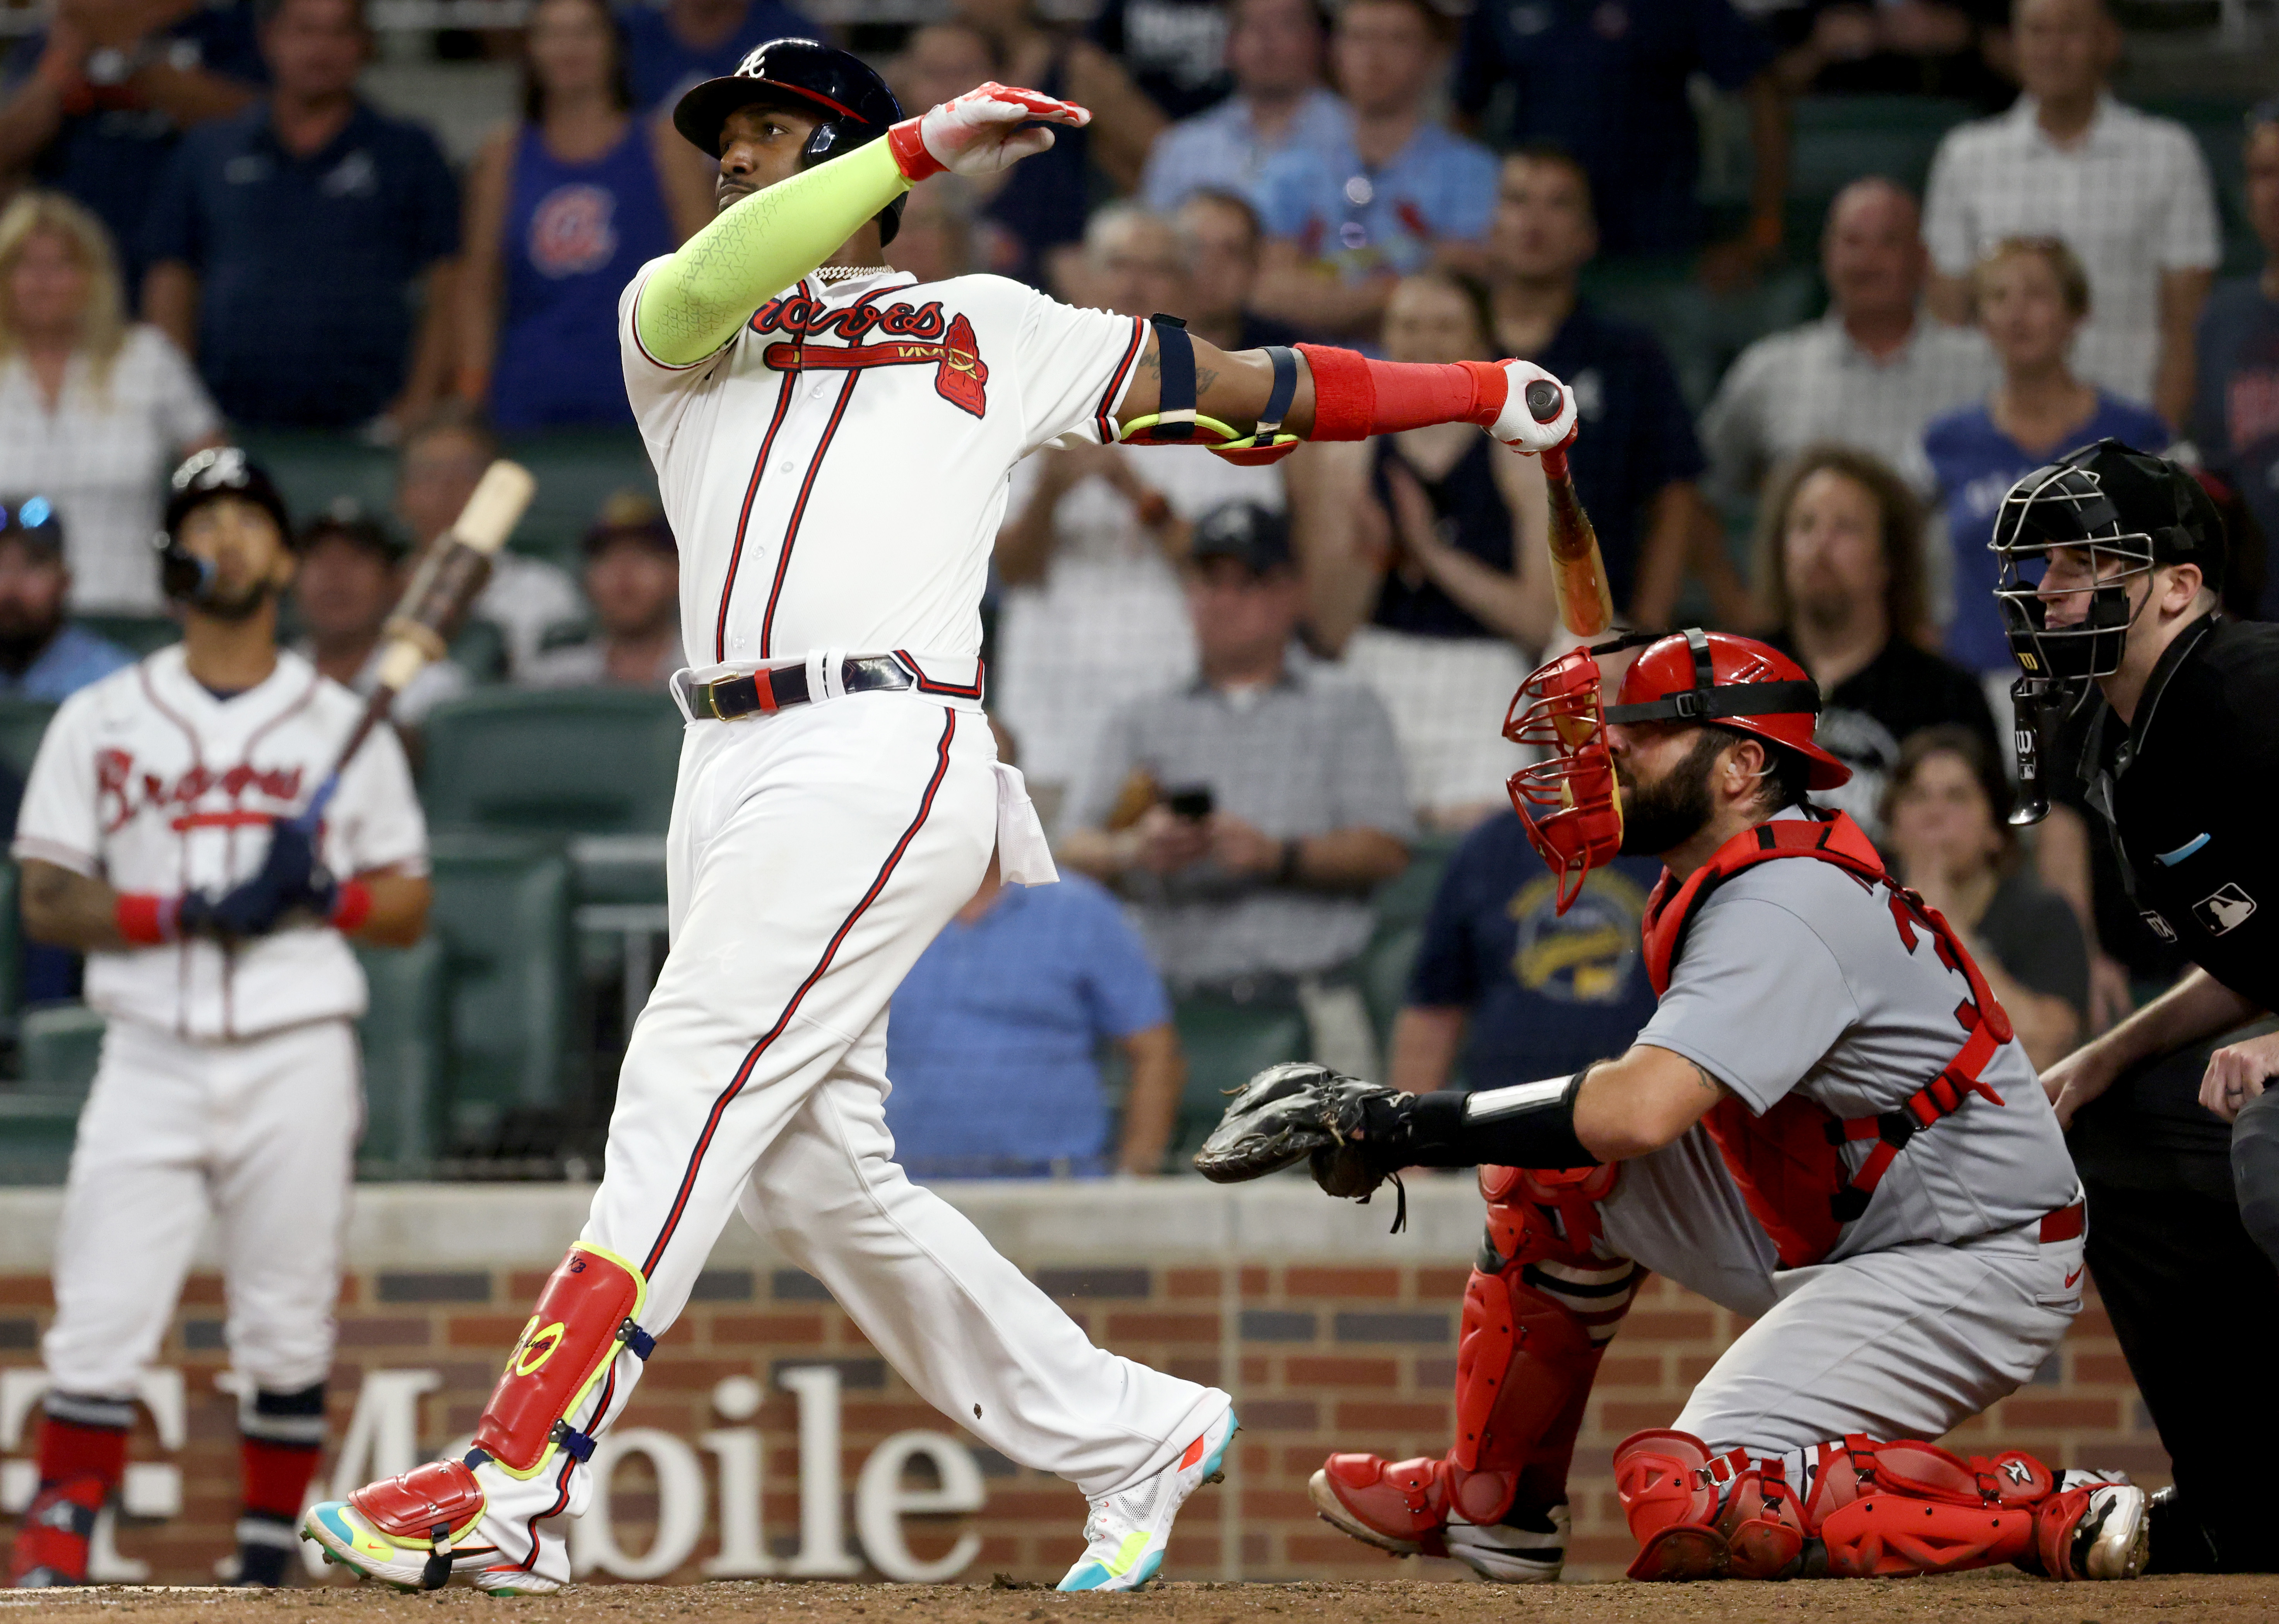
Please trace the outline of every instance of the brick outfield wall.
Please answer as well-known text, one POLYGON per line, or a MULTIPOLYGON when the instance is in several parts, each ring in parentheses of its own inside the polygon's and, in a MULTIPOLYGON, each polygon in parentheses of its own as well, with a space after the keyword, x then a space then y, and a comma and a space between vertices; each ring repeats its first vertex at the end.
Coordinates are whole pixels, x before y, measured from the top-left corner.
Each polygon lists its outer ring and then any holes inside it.
MULTIPOLYGON (((1229 1485, 1198 1495, 1181 1519, 1166 1578, 1391 1578, 1404 1569, 1316 1520, 1305 1481, 1332 1449, 1366 1449, 1400 1457, 1439 1452, 1447 1441, 1462 1266, 1279 1264, 1224 1267, 1168 1262, 1155 1266, 1035 1267, 1033 1274, 1105 1346, 1189 1378, 1231 1386, 1244 1425, 1229 1485), (1239 1554, 1222 1542, 1239 1527, 1239 1554)), ((772 1380, 783 1367, 831 1363, 840 1371, 843 1393, 842 1486, 881 1439, 909 1428, 957 1433, 889 1370, 813 1280, 796 1270, 715 1268, 655 1356, 622 1427, 657 1427, 690 1443, 725 1422, 712 1409, 713 1388, 726 1376, 756 1376, 769 1391, 756 1417, 764 1448, 764 1523, 770 1550, 787 1557, 799 1528, 796 1402, 772 1380)), ((331 1418, 336 1448, 366 1370, 428 1368, 442 1374, 443 1389, 422 1401, 419 1446, 431 1451, 472 1430, 505 1349, 518 1333, 543 1270, 357 1272, 344 1282, 331 1418)), ((1659 1279, 1649 1282, 1605 1359, 1578 1451, 1570 1577, 1613 1577, 1631 1553, 1606 1468, 1614 1443, 1634 1429, 1669 1424, 1689 1388, 1744 1325, 1734 1316, 1659 1279)), ((211 1582, 213 1559, 228 1549, 237 1494, 234 1402, 213 1389, 223 1368, 219 1281, 203 1274, 192 1278, 160 1358, 183 1373, 188 1394, 188 1441, 179 1455, 162 1455, 147 1418, 136 1434, 133 1459, 177 1460, 184 1475, 182 1512, 164 1521, 122 1520, 117 1545, 163 1582, 211 1582)), ((2094 1296, 2060 1351, 2035 1382, 1957 1430, 1956 1448, 2027 1447, 2056 1464, 2125 1468, 2150 1485, 2166 1482, 2167 1463, 2094 1296)), ((978 1556, 958 1577, 1055 1581, 1079 1549, 1082 1498, 1060 1480, 1017 1468, 965 1437, 983 1468, 986 1505, 970 1516, 906 1519, 909 1548, 921 1558, 938 1556, 968 1527, 982 1536, 978 1556)), ((0 1273, 0 1366, 32 1365, 51 1301, 43 1275, 0 1273)), ((614 1497, 619 1545, 632 1554, 647 1549, 656 1502, 646 1462, 623 1465, 614 1497)), ((695 1559, 717 1549, 716 1491, 695 1559)), ((1406 1570, 1461 1574, 1452 1563, 1410 1564, 1406 1570)), ((31 1445, 29 1430, 6 1452, 19 1459, 31 1445)), ((671 1577, 701 1578, 695 1559, 671 1577)))

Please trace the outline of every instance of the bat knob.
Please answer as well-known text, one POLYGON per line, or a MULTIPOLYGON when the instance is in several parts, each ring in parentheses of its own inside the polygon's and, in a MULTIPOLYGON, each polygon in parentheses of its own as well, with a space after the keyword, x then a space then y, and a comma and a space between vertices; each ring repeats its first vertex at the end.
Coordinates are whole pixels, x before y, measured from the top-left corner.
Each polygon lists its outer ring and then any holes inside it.
POLYGON ((1524 395, 1525 403, 1531 416, 1537 422, 1547 424, 1556 419, 1562 408, 1562 392, 1559 385, 1547 380, 1539 380, 1528 385, 1524 395))

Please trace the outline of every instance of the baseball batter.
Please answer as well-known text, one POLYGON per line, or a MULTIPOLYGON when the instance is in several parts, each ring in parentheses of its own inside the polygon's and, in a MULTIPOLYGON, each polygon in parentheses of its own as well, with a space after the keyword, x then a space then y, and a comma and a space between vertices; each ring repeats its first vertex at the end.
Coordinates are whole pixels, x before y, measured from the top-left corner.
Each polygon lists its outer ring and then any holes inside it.
POLYGON ((1465 1297, 1457 1391, 1458 1443, 1441 1460, 1333 1455, 1311 1484, 1324 1518, 1374 1545, 1455 1555, 1491 1578, 1555 1579, 1567 1532, 1566 1476, 1592 1375, 1646 1267, 1756 1321, 1699 1382, 1672 1428, 1634 1434, 1615 1452, 1616 1489, 1641 1551, 1629 1571, 1637 1579, 1899 1574, 2014 1562, 2056 1579, 2129 1579, 2146 1559, 2145 1494, 2100 1474, 2059 1471, 2016 1451, 1967 1462, 1927 1443, 2030 1378, 2078 1312, 2085 1221, 2079 1186, 2046 1098, 1978 970, 1940 916, 1891 878, 1856 824, 1809 804, 1849 772, 1812 740, 1819 695, 1800 667, 1761 643, 1691 630, 1646 647, 1606 707, 1593 652, 1580 649, 1531 676, 1518 733, 1555 743, 1553 758, 1514 781, 1539 850, 1562 872, 1621 850, 1661 856, 1667 868, 1646 912, 1645 954, 1661 1004, 1629 1052, 1568 1077, 1472 1094, 1398 1095, 1304 1066, 1266 1072, 1238 1097, 1199 1160, 1215 1177, 1250 1177, 1310 1153, 1325 1188, 1360 1194, 1400 1166, 1482 1165, 1488 1238, 1465 1297))
POLYGON ((1147 437, 1212 444, 1238 458, 1271 459, 1305 434, 1352 439, 1416 423, 1467 419, 1523 447, 1556 444, 1574 419, 1563 389, 1545 423, 1524 403, 1526 366, 1393 366, 1334 349, 1221 353, 1176 325, 1075 309, 986 275, 922 286, 883 263, 909 183, 944 169, 987 173, 1051 144, 1050 125, 1082 125, 1084 109, 991 84, 907 121, 878 76, 848 54, 797 40, 772 42, 678 104, 677 127, 719 162, 718 216, 678 252, 644 266, 620 303, 625 381, 681 548, 687 659, 673 689, 689 717, 670 841, 671 952, 625 1057, 602 1186, 581 1237, 542 1292, 466 1453, 313 1509, 303 1528, 335 1559, 396 1584, 439 1586, 457 1574, 490 1591, 549 1591, 569 1575, 564 1523, 592 1494, 582 1462, 630 1396, 648 1351, 675 1319, 732 1209, 820 1281, 917 1391, 995 1450, 1076 1482, 1091 1502, 1085 1546, 1063 1588, 1132 1589, 1157 1571, 1178 1505, 1218 1468, 1236 1425, 1227 1396, 1101 1351, 951 1207, 903 1177, 883 1120, 887 999, 919 953, 978 885, 995 844, 1008 880, 1032 884, 1055 876, 1018 775, 997 763, 981 706, 979 601, 1014 464, 1047 442, 1147 437))
POLYGON ((99 1068, 77 1130, 53 1269, 57 1313, 42 1347, 50 1382, 38 1443, 39 1490, 16 1535, 10 1577, 19 1587, 83 1582, 95 1518, 121 1482, 138 1381, 159 1349, 208 1210, 219 1222, 232 1366, 239 1376, 243 1488, 237 1569, 241 1583, 279 1584, 323 1441, 341 1248, 362 1111, 355 1018, 364 1011, 365 982, 346 938, 403 946, 421 935, 429 900, 423 816, 395 735, 381 727, 350 762, 314 843, 283 820, 301 812, 363 712, 364 703, 275 642, 277 601, 295 566, 283 503, 262 471, 229 449, 198 453, 175 474, 166 516, 168 590, 184 602, 184 640, 78 693, 62 706, 40 743, 14 838, 28 935, 87 952, 86 997, 107 1019, 99 1068))

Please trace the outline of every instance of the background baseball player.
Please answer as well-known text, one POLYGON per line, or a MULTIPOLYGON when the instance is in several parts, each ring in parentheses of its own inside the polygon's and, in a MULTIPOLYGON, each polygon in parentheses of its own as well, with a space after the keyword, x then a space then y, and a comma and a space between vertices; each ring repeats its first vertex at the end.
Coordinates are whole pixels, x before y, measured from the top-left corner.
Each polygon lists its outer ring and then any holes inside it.
POLYGON ((1601 717, 1600 666, 1580 649, 1531 677, 1520 732, 1559 742, 1552 759, 1519 775, 1515 794, 1564 786, 1530 818, 1539 850, 1565 874, 1622 850, 1661 856, 1667 870, 1647 908, 1644 948, 1661 1004, 1626 1054, 1566 1077, 1473 1094, 1398 1095, 1304 1066, 1266 1072, 1237 1098, 1198 1162, 1217 1178, 1249 1177, 1310 1152, 1327 1188, 1358 1194, 1402 1166, 1483 1166, 1488 1242, 1466 1293, 1457 1389, 1458 1443, 1439 1461, 1335 1455, 1311 1482, 1315 1505, 1332 1524, 1385 1549, 1445 1551, 1497 1579, 1555 1579, 1563 1553, 1566 1470, 1599 1355, 1629 1304, 1642 1265, 1755 1320, 1693 1390, 1672 1429, 1634 1434, 1615 1452, 1616 1489, 1641 1551, 1629 1573, 1646 1579, 1923 1573, 2014 1561, 2055 1578, 2134 1578, 2146 1558, 2147 1499, 2141 1489, 2051 1468, 2016 1451, 1968 1463, 1915 1440, 1935 1438, 2030 1378, 2079 1311, 2084 1217, 2074 1171, 2035 1075, 1983 979, 1945 921, 1892 881, 1852 820, 1810 807, 1807 790, 1841 785, 1849 771, 1812 741, 1819 694, 1799 667, 1761 643, 1690 630, 1645 649, 1601 717))
POLYGON ((355 1019, 364 1008, 366 985, 345 936, 391 946, 418 939, 429 905, 423 818, 396 739, 381 727, 350 763, 315 842, 284 822, 301 811, 364 709, 362 702, 276 643, 277 601, 295 565, 282 499, 259 468, 226 449, 198 453, 176 472, 165 515, 167 586, 184 604, 184 640, 78 693, 64 704, 42 738, 14 838, 28 935, 87 953, 87 1001, 107 1018, 99 1069, 77 1131, 53 1267, 57 1312, 42 1348, 50 1383, 37 1449, 41 1485, 13 1544, 12 1582, 29 1586, 82 1582, 95 1516, 120 1482, 137 1382, 159 1349, 208 1210, 218 1219, 228 1308, 225 1335, 239 1377, 243 1494, 238 1551, 241 1582, 278 1584, 323 1437, 340 1255, 362 1112, 355 1019))
POLYGON ((2033 767, 2054 783, 2076 776, 2113 844, 2124 889, 2150 927, 2198 966, 2161 997, 2049 1069, 2043 1080, 2074 1143, 2102 1221, 2088 1253, 2103 1302, 2175 1468, 2175 1486, 2155 1505, 2161 1570, 2265 1570, 2279 1565, 2279 1542, 2256 1510, 2253 1461, 2279 1443, 2279 1419, 2207 1375, 2206 1348, 2263 1346, 2279 1313, 2279 1098, 2265 1089, 2279 1062, 2279 1042, 2267 1035, 2214 1047, 2204 1065, 2152 1066, 2279 1008, 2279 908, 2267 794, 2279 748, 2279 626, 2229 620, 2218 606, 2229 560, 2221 515, 2189 470, 2107 439, 2022 478, 1998 511, 1994 543, 2003 564, 1997 596, 2026 681, 2021 728, 2042 713, 2081 717, 2086 742, 2033 767), (2224 1139, 2205 1112, 2237 1125, 2224 1139))
POLYGON ((603 1181, 579 1243, 549 1282, 476 1432, 474 1451, 314 1509, 303 1527, 338 1561, 397 1583, 441 1585, 457 1571, 488 1590, 550 1590, 569 1574, 562 1525, 592 1494, 580 1462, 632 1391, 646 1351, 673 1320, 732 1209, 822 1281, 916 1390, 1005 1456, 1075 1482, 1092 1502, 1085 1549, 1063 1587, 1131 1589, 1157 1570, 1178 1506, 1218 1465, 1235 1426, 1227 1396, 1104 1353, 954 1210, 902 1175, 884 1124, 886 1001, 914 959, 975 888, 995 845, 1009 881, 1050 880, 1050 858, 1017 774, 999 766, 980 709, 979 600, 1014 463, 1047 441, 1132 433, 1236 442, 1238 456, 1278 456, 1301 432, 1340 439, 1462 418, 1522 445, 1554 445, 1574 420, 1563 389, 1540 425, 1522 399, 1532 366, 1393 366, 1337 350, 1221 352, 1173 327, 1065 307, 1007 280, 972 276, 922 287, 881 263, 909 183, 946 168, 986 173, 1051 144, 1050 124, 1082 125, 1082 108, 990 84, 907 122, 877 75, 842 51, 778 40, 678 104, 676 126, 719 162, 719 214, 681 250, 643 268, 620 302, 625 381, 682 552, 682 618, 689 664, 673 686, 689 718, 669 847, 671 951, 625 1059, 603 1181))

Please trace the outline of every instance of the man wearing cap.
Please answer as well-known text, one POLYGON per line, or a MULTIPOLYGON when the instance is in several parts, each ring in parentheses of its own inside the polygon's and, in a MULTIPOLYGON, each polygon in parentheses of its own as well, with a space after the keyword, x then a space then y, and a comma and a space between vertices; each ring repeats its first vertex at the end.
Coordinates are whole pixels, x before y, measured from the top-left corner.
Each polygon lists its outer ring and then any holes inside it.
POLYGON ((633 492, 612 496, 583 539, 583 587, 599 635, 595 638, 539 653, 518 680, 533 688, 625 686, 662 690, 682 663, 678 604, 679 575, 678 552, 671 530, 652 501, 633 492))
MULTIPOLYGON (((2259 1506, 2258 1466, 2279 1443, 2279 1426, 2209 1373, 2279 1336, 2279 1035, 2224 1036, 2279 1009, 2279 859, 2275 861, 2269 790, 2279 767, 2279 625, 2230 620, 2218 606, 2229 556, 2222 520, 2201 485, 2181 466, 2106 439, 2019 480, 1997 513, 1998 595, 2014 651, 2051 712, 2088 717, 2083 755, 2036 764, 2053 783, 2076 774, 2111 841, 2129 899, 2157 936, 2177 944, 2198 966, 2168 992, 2051 1068, 2043 1078, 2104 1219, 2090 1260, 2118 1337, 2175 1466, 2175 1486, 2157 1508, 2164 1570, 2267 1571, 2279 1566, 2279 1545, 2259 1506)), ((2021 699, 2021 739, 2032 725, 2032 707, 2021 699)))
MULTIPOLYGON (((376 521, 352 511, 323 514, 305 525, 300 537, 301 558, 293 586, 295 605, 304 635, 296 648, 323 675, 367 697, 376 686, 382 627, 402 596, 408 548, 376 521)), ((465 692, 471 681, 464 668, 448 658, 430 661, 395 696, 389 719, 408 741, 435 705, 465 692)))
POLYGON ((1391 720, 1370 689, 1290 658, 1304 599, 1284 516, 1254 502, 1230 502, 1199 519, 1183 579, 1198 651, 1199 675, 1182 689, 1131 698, 1110 715, 1070 796, 1060 858, 1132 901, 1143 936, 1178 995, 1218 989, 1301 1001, 1314 1027, 1315 1047, 1371 1066, 1366 1015, 1355 989, 1331 983, 1370 938, 1369 890, 1404 868, 1415 828, 1391 720))
POLYGON ((1307 1157, 1331 1193, 1362 1196, 1405 1166, 1480 1166, 1488 1234, 1464 1299, 1454 1448, 1437 1460, 1333 1454, 1309 1485, 1324 1519, 1381 1549, 1455 1555, 1491 1579, 1539 1583, 1559 1576, 1569 1524, 1565 1477, 1600 1355, 1649 1268, 1754 1321, 1698 1382, 1671 1428, 1632 1434, 1615 1451, 1615 1489, 1639 1551, 1628 1572, 1641 1580, 1896 1575, 2015 1562, 2055 1579, 2132 1579, 2147 1555, 2147 1496, 2101 1474, 2060 1471, 2015 1450, 1965 1462, 1929 1443, 2031 1378, 2079 1312, 2084 1218, 2078 1181, 2032 1068, 1961 940, 1937 912, 1891 878, 1855 822, 1809 801, 1850 775, 1812 736, 1820 697, 1800 666, 1761 642, 1697 629, 1648 643, 1607 706, 1594 650, 1577 650, 1531 676, 1509 735, 1551 752, 1515 779, 1515 799, 1565 899, 1616 852, 1660 857, 1666 870, 1646 906, 1643 952, 1660 1004, 1627 1051, 1566 1076, 1460 1095, 1408 1096, 1301 1065, 1270 1069, 1238 1096, 1197 1161, 1207 1176, 1248 1179, 1307 1157))
POLYGON ((134 662, 134 656, 111 641, 65 620, 72 579, 66 562, 62 518, 44 496, 0 496, 0 695, 54 703, 134 662))
MULTIPOLYGON (((1561 444, 1575 420, 1570 393, 1525 362, 1399 366, 1317 346, 1226 353, 1163 320, 1071 308, 1005 278, 971 275, 924 285, 884 263, 909 186, 936 173, 996 173, 1091 115, 1040 93, 988 83, 909 119, 860 59, 809 40, 775 40, 677 104, 674 127, 719 164, 717 215, 678 250, 645 265, 620 297, 620 350, 628 392, 680 553, 683 660, 671 688, 687 719, 667 859, 672 945, 622 1066, 603 1177, 580 1235, 547 1283, 464 1452, 311 1508, 303 1528, 335 1561, 396 1584, 548 1593, 569 1578, 568 1525, 596 1492, 586 1462, 635 1393, 645 1360, 681 1311, 724 1226, 739 1212, 821 1282, 919 1395, 1009 1459, 1076 1484, 1088 1503, 1084 1546, 1062 1588, 1134 1589, 1159 1572, 1179 1506, 1223 1468, 1237 1423, 1229 1395, 1102 1351, 963 1217, 896 1166, 886 1122, 887 1002, 925 945, 973 895, 995 850, 1006 881, 1050 882, 1052 858, 1019 774, 996 758, 983 709, 980 602, 1015 465, 1044 443, 1134 439, 1202 444, 1236 460, 1278 458, 1304 436, 1358 440, 1431 422, 1470 421, 1523 452, 1561 444)), ((1398 840, 1278 840, 1248 821, 1226 830, 1239 864, 1301 882, 1394 866, 1398 840)), ((1287 589, 1247 605, 1270 620, 1287 589)))

